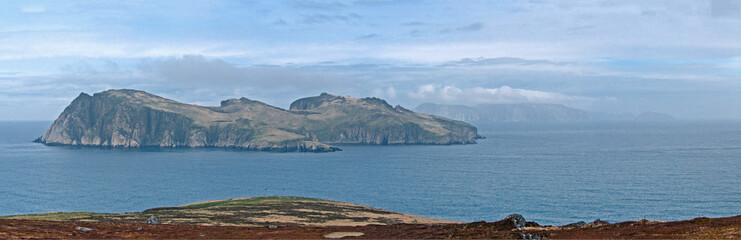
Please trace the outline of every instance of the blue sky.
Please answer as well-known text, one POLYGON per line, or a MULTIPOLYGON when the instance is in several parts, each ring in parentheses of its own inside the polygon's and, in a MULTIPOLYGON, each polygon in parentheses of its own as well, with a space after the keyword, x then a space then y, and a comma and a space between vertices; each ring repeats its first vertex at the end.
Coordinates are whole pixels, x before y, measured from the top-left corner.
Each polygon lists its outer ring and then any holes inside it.
POLYGON ((246 97, 286 108, 294 99, 326 92, 360 97, 373 96, 410 108, 424 102, 462 104, 535 102, 561 104, 594 111, 617 113, 663 112, 687 119, 741 119, 741 1, 732 0, 612 1, 468 1, 414 1, 358 0, 354 1, 3 1, 0 16, 0 120, 53 120, 79 92, 93 93, 112 88, 135 88, 188 103, 215 105, 225 98, 246 97))

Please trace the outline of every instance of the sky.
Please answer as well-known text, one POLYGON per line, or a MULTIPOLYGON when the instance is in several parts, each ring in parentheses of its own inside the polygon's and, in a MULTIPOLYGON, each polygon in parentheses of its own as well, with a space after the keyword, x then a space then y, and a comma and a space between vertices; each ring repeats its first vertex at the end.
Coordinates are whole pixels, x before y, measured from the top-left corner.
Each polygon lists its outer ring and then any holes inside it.
POLYGON ((286 109, 293 100, 326 92, 357 97, 376 96, 411 109, 422 103, 475 105, 489 103, 553 103, 597 112, 618 113, 663 112, 681 119, 741 119, 741 0, 624 0, 618 1, 582 0, 480 1, 363 0, 343 1, 249 1, 143 1, 18 1, 0 0, 3 6, 0 10, 0 121, 33 120, 53 120, 81 92, 92 94, 109 89, 138 89, 182 102, 212 106, 227 98, 246 97, 286 109))

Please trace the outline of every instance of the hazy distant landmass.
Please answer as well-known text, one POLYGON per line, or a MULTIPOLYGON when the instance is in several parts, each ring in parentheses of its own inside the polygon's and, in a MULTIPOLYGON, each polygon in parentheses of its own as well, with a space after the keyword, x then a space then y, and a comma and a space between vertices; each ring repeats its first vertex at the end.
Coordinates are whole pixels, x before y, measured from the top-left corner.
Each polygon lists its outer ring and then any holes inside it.
POLYGON ((544 104, 528 103, 506 104, 481 104, 473 106, 457 105, 450 105, 427 103, 423 103, 413 110, 423 113, 437 115, 460 121, 474 122, 477 121, 496 121, 507 122, 530 121, 552 122, 575 121, 595 121, 599 120, 610 121, 670 121, 675 118, 667 114, 652 112, 644 112, 638 115, 628 114, 616 114, 592 112, 569 107, 559 104, 544 104))
POLYGON ((319 152, 340 150, 328 144, 343 143, 366 144, 461 144, 474 143, 478 136, 476 128, 466 123, 430 115, 416 113, 398 106, 393 107, 383 100, 376 98, 355 98, 324 93, 318 96, 300 99, 292 103, 289 111, 246 98, 224 100, 219 107, 207 107, 182 103, 137 90, 109 90, 91 95, 82 93, 64 110, 38 142, 50 145, 92 146, 109 147, 224 147, 254 150, 279 151, 310 151, 319 152))

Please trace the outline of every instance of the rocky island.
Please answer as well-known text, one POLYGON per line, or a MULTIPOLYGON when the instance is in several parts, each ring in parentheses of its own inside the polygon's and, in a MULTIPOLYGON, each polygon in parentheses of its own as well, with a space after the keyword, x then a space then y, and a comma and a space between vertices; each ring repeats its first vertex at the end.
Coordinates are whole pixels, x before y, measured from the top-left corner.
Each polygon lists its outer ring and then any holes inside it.
POLYGON ((357 98, 323 93, 318 96, 300 99, 293 102, 288 110, 245 98, 224 100, 219 107, 209 107, 182 103, 142 91, 125 89, 121 90, 109 90, 91 95, 82 93, 68 105, 43 136, 35 141, 49 145, 135 148, 140 147, 219 147, 249 150, 272 151, 324 152, 341 150, 331 144, 368 144, 377 145, 400 144, 473 144, 479 136, 476 128, 466 123, 436 116, 417 113, 399 106, 393 107, 383 100, 376 98, 357 98))

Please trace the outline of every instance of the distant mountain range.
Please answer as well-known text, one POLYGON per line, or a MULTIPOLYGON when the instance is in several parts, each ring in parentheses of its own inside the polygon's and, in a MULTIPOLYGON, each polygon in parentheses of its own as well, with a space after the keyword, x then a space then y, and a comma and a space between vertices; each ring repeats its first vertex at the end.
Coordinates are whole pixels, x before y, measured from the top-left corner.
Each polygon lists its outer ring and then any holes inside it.
POLYGON ((593 121, 669 121, 676 120, 671 116, 666 114, 653 112, 644 112, 638 115, 628 114, 616 114, 592 112, 569 107, 559 104, 543 104, 529 103, 507 104, 481 104, 473 106, 457 105, 450 105, 427 103, 423 103, 413 110, 417 112, 441 116, 456 120, 469 122, 484 121, 507 122, 524 122, 528 121, 539 122, 593 121))
POLYGON ((224 100, 219 107, 207 107, 182 103, 141 91, 125 90, 110 90, 90 95, 83 93, 71 102, 54 122, 45 134, 35 141, 50 145, 92 146, 107 147, 220 147, 270 151, 306 151, 319 152, 340 150, 331 144, 343 143, 384 145, 389 144, 459 144, 474 143, 479 136, 476 128, 466 123, 430 115, 416 113, 400 106, 392 107, 386 101, 376 98, 357 98, 324 93, 318 96, 300 99, 293 102, 288 110, 245 98, 224 100))

